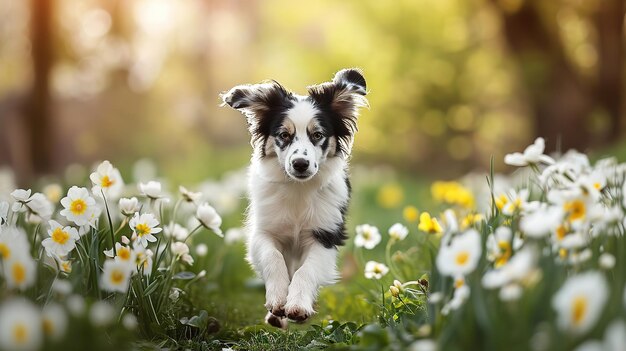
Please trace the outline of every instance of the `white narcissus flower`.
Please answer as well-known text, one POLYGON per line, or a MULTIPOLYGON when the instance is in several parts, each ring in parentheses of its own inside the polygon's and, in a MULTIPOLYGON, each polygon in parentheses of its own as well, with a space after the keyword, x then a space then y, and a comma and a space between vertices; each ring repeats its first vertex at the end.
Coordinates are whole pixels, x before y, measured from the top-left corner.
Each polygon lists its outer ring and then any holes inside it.
POLYGON ((30 244, 28 241, 27 236, 24 230, 13 226, 5 227, 4 228, 0 227, 0 259, 8 260, 14 255, 29 254, 30 250, 30 244))
POLYGON ((92 193, 97 196, 102 197, 102 193, 103 191, 105 196, 109 196, 114 199, 118 198, 122 191, 124 184, 119 170, 112 165, 108 160, 104 160, 97 168, 95 172, 91 173, 90 178, 93 184, 92 193))
POLYGON ((532 273, 535 267, 538 256, 535 248, 531 246, 526 246, 516 252, 508 262, 496 269, 490 270, 483 275, 482 282, 483 287, 490 289, 499 288, 514 282, 522 281, 532 273))
MULTIPOLYGON (((54 209, 52 204, 42 193, 36 193, 31 196, 31 190, 15 189, 11 194, 15 201, 11 209, 15 212, 23 212, 27 211, 31 214, 42 219, 49 219, 54 209)), ((35 218, 34 222, 38 222, 35 218)))
POLYGON ((138 323, 137 318, 134 314, 130 313, 126 313, 122 319, 122 324, 127 330, 131 331, 136 330, 137 326, 138 328, 138 323))
POLYGON ((385 264, 374 261, 368 261, 366 264, 365 268, 365 272, 364 274, 366 279, 376 279, 378 280, 388 273, 389 269, 385 264))
POLYGON ((364 247, 367 249, 372 249, 377 246, 380 242, 382 238, 380 233, 377 227, 367 224, 363 224, 356 227, 356 236, 354 242, 356 247, 364 247))
POLYGON ((42 315, 42 320, 43 330, 45 334, 49 338, 54 341, 61 339, 65 334, 67 330, 68 323, 68 319, 67 315, 65 311, 59 304, 55 303, 50 303, 43 308, 42 315))
POLYGON ((208 247, 206 244, 202 243, 196 246, 196 254, 201 257, 203 257, 207 255, 208 253, 208 247))
POLYGON ((30 255, 28 252, 22 252, 14 251, 8 260, 4 260, 2 266, 5 280, 8 287, 23 290, 33 285, 36 279, 37 267, 35 260, 30 255))
POLYGON ((164 233, 166 236, 171 237, 178 241, 185 241, 189 234, 189 230, 186 228, 182 226, 177 223, 176 222, 173 226, 169 226, 165 228, 164 233))
POLYGON ((544 237, 551 233, 556 231, 558 227, 562 224, 564 214, 563 211, 560 207, 552 206, 547 206, 546 204, 542 204, 538 209, 523 216, 520 222, 520 228, 523 233, 530 237, 537 238, 544 237))
POLYGON ((128 289, 132 266, 131 266, 125 262, 113 260, 107 260, 104 262, 103 271, 101 277, 101 288, 106 291, 126 293, 128 289))
POLYGON ((609 253, 604 252, 606 253, 601 254, 598 261, 601 268, 607 270, 614 268, 616 261, 616 257, 609 253))
POLYGON ((155 200, 160 198, 163 196, 161 183, 156 181, 150 181, 146 183, 141 183, 141 182, 138 184, 138 188, 141 194, 142 195, 146 196, 151 199, 155 200))
POLYGON ((129 217, 133 216, 136 213, 140 211, 141 207, 137 198, 135 197, 131 197, 133 198, 121 198, 118 203, 118 206, 120 211, 124 216, 129 217))
POLYGON ((400 223, 396 223, 390 227, 388 231, 389 234, 392 239, 397 240, 403 240, 407 236, 409 231, 408 228, 400 223))
POLYGON ((115 243, 115 248, 116 256, 113 249, 103 251, 105 255, 110 258, 114 258, 115 261, 119 261, 128 265, 132 268, 134 268, 134 264, 136 259, 136 253, 129 247, 123 245, 119 243, 115 243))
POLYGON ((88 191, 85 187, 80 188, 76 186, 72 186, 69 190, 67 196, 61 200, 61 204, 63 205, 64 209, 60 211, 60 214, 79 226, 83 226, 91 224, 94 219, 94 214, 99 213, 95 199, 89 195, 88 191))
POLYGON ((506 215, 512 215, 517 212, 523 210, 525 205, 528 200, 529 194, 529 189, 522 189, 518 192, 512 189, 509 194, 509 198, 502 208, 502 212, 506 215))
POLYGON ((224 237, 220 228, 222 223, 222 219, 215 209, 207 203, 202 203, 204 204, 199 205, 196 212, 196 217, 204 227, 210 229, 219 236, 224 237))
POLYGON ((560 329, 568 331, 575 334, 582 334, 593 328, 602 313, 609 294, 608 285, 604 276, 600 272, 591 271, 570 277, 562 286, 558 292, 552 297, 552 305, 557 313, 557 323, 560 329))
POLYGON ((189 253, 189 248, 185 243, 179 242, 173 242, 171 246, 171 250, 173 254, 177 256, 181 256, 189 253))
POLYGON ((135 242, 133 245, 133 251, 135 254, 135 265, 138 270, 143 271, 143 275, 149 276, 152 271, 153 261, 152 257, 154 253, 150 250, 145 248, 141 243, 135 242))
POLYGON ((480 234, 473 228, 450 239, 442 241, 436 261, 437 268, 441 274, 455 277, 464 276, 472 272, 476 267, 482 252, 480 234))
POLYGON ((42 324, 39 310, 30 302, 24 299, 14 299, 6 300, 0 307, 0 349, 6 350, 25 351, 36 350, 40 348, 43 341, 42 324))
POLYGON ((131 219, 129 224, 134 233, 137 237, 137 240, 146 248, 149 242, 155 242, 157 239, 152 235, 162 231, 162 228, 158 228, 159 222, 154 215, 149 213, 143 214, 135 213, 134 217, 131 219))
POLYGON ((75 228, 68 226, 63 227, 57 222, 53 220, 49 221, 50 228, 48 232, 49 237, 43 240, 42 244, 49 256, 54 256, 61 257, 65 256, 75 248, 75 242, 80 239, 78 232, 75 228))
POLYGON ((61 198, 63 194, 63 189, 60 184, 53 183, 45 186, 42 190, 43 193, 48 200, 53 203, 57 203, 61 198))
POLYGON ((543 163, 550 165, 555 163, 554 159, 548 156, 543 154, 545 147, 545 140, 539 136, 534 143, 530 145, 525 149, 523 153, 516 152, 511 154, 507 154, 504 159, 504 162, 509 165, 516 166, 527 166, 527 165, 543 163))
POLYGON ((187 189, 183 186, 179 186, 179 191, 181 194, 184 200, 188 202, 195 203, 202 197, 202 193, 200 192, 192 192, 187 189))

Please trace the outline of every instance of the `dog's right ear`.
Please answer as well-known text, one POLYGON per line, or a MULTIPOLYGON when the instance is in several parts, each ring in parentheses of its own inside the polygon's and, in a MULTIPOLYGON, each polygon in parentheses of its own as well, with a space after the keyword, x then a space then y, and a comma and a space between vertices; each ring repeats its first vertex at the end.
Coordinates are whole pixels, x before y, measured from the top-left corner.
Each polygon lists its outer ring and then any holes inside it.
POLYGON ((234 87, 227 92, 220 94, 223 104, 226 104, 240 111, 249 118, 263 118, 263 115, 272 110, 288 107, 291 106, 292 94, 276 81, 250 85, 239 85, 234 87))

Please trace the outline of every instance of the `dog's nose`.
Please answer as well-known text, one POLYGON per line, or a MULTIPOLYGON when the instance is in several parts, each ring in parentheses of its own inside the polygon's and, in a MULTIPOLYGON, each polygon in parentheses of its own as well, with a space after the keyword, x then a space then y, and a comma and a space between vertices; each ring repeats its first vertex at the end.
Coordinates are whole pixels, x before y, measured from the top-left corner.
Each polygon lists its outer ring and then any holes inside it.
POLYGON ((292 166, 296 171, 301 172, 301 173, 306 171, 307 170, 309 165, 309 161, 303 158, 297 158, 292 161, 292 166))

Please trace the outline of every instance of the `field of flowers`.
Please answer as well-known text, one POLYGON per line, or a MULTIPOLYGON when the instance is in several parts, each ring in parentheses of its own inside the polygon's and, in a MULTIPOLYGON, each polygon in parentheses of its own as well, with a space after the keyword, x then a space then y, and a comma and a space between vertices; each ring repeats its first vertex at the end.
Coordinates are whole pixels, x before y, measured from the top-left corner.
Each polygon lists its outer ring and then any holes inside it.
POLYGON ((117 168, 107 161, 97 164, 84 179, 74 176, 58 182, 43 181, 33 189, 14 189, 8 171, 0 175, 0 350, 119 350, 134 349, 261 350, 336 349, 367 350, 615 350, 626 349, 626 290, 624 227, 626 165, 608 157, 592 164, 586 155, 573 151, 551 157, 544 154, 544 140, 539 138, 522 153, 508 154, 503 162, 519 168, 511 175, 470 175, 458 181, 418 182, 394 178, 392 172, 353 169, 355 195, 350 215, 350 244, 340 249, 342 282, 321 290, 317 314, 309 324, 290 324, 286 332, 263 325, 263 287, 244 261, 245 232, 240 226, 245 203, 245 172, 228 173, 219 181, 207 181, 190 188, 169 185, 167 180, 134 175, 132 184, 126 183, 117 168))

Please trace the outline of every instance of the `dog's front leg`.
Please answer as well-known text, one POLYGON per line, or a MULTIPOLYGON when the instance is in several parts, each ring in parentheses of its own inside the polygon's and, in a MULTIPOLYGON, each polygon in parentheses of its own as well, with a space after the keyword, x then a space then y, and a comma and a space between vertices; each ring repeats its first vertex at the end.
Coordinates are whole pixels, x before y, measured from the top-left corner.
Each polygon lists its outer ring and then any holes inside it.
POLYGON ((289 319, 297 321, 304 321, 314 313, 313 305, 317 296, 320 286, 331 284, 337 280, 336 264, 337 248, 326 248, 316 241, 310 247, 302 265, 294 274, 292 278, 285 308, 285 313, 289 319))
POLYGON ((262 233, 257 233, 250 238, 249 248, 250 260, 255 269, 261 276, 265 283, 266 293, 266 301, 265 306, 273 315, 281 317, 285 316, 285 312, 284 307, 287 300, 287 296, 289 287, 289 276, 285 261, 283 256, 276 246, 274 242, 269 236, 262 233))

